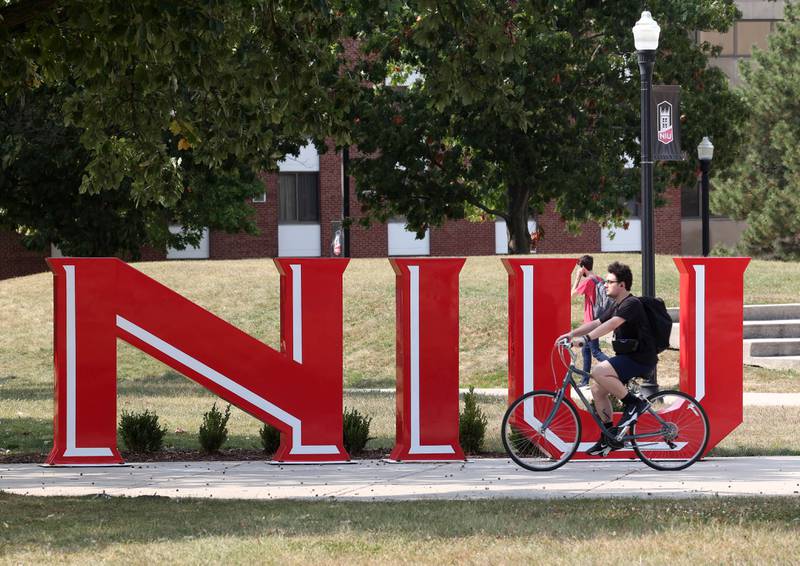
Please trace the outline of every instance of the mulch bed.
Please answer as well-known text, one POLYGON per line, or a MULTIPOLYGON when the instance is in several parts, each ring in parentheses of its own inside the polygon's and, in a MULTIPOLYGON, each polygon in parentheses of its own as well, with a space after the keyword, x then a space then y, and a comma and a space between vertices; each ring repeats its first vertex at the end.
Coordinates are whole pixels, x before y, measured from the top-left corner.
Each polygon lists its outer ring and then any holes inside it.
MULTIPOLYGON (((197 450, 167 449, 152 453, 146 453, 120 452, 126 462, 174 462, 197 461, 268 461, 272 459, 263 450, 253 449, 230 449, 222 450, 216 453, 208 453, 197 450)), ((47 454, 27 453, 29 454, 0 454, 0 464, 25 463, 44 463, 47 454)), ((355 460, 381 459, 388 458, 389 450, 366 450, 351 458, 355 460)), ((480 458, 487 458, 506 457, 506 453, 490 452, 485 452, 475 455, 469 455, 469 459, 480 458)))

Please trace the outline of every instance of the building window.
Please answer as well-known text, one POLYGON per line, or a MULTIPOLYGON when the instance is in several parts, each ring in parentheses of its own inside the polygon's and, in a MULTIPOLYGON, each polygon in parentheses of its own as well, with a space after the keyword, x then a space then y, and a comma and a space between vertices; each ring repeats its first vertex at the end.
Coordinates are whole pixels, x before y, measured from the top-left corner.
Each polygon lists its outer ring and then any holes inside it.
POLYGON ((752 47, 755 46, 762 50, 768 48, 767 38, 772 29, 772 22, 768 21, 740 21, 735 24, 736 28, 736 54, 742 56, 750 56, 752 53, 752 47))
POLYGON ((707 42, 714 46, 721 46, 720 56, 730 56, 735 54, 735 45, 734 26, 727 33, 722 33, 711 31, 700 31, 698 35, 698 42, 707 42))
POLYGON ((417 239, 416 232, 406 229, 406 220, 402 217, 395 217, 387 223, 388 253, 391 256, 423 256, 430 255, 430 230, 426 230, 423 239, 417 239))
POLYGON ((266 192, 264 192, 259 195, 252 198, 252 202, 255 203, 265 203, 266 201, 266 192))
POLYGON ((761 49, 766 49, 768 45, 767 38, 775 28, 777 21, 773 20, 743 20, 735 23, 728 32, 724 33, 705 31, 698 31, 696 37, 698 42, 706 41, 713 45, 722 47, 719 57, 750 57, 752 53, 752 46, 754 45, 761 49))
MULTIPOLYGON (((696 184, 683 187, 681 191, 681 215, 683 219, 697 218, 701 218, 701 203, 702 187, 701 182, 699 179, 696 184)), ((726 216, 714 213, 709 211, 710 218, 726 218, 726 216)), ((713 191, 713 186, 710 186, 708 190, 713 191)))
POLYGON ((287 223, 296 222, 319 222, 319 173, 280 173, 279 178, 279 221, 287 223))
POLYGON ((641 210, 640 197, 636 197, 638 198, 626 201, 625 206, 629 214, 629 218, 639 218, 641 214, 641 210))
POLYGON ((699 182, 695 184, 682 187, 681 202, 681 214, 682 218, 695 218, 700 216, 700 187, 699 182))

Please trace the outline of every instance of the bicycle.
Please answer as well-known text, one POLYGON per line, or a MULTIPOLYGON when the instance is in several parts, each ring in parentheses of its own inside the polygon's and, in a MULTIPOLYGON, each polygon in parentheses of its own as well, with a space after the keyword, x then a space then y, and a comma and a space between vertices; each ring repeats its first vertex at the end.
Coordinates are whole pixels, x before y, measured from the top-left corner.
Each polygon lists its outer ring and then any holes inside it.
MULTIPOLYGON (((691 396, 678 390, 663 390, 647 397, 649 406, 636 422, 622 430, 612 431, 606 427, 572 375, 589 377, 588 373, 575 367, 576 355, 568 340, 557 341, 554 347, 567 370, 561 386, 557 391, 535 390, 522 395, 510 405, 503 418, 501 430, 503 444, 507 453, 515 463, 530 471, 552 471, 562 466, 572 458, 581 444, 581 420, 577 409, 568 394, 569 386, 573 388, 606 439, 623 445, 623 449, 632 448, 638 458, 652 468, 662 471, 675 471, 685 469, 702 457, 709 439, 709 423, 704 408, 691 396), (564 354, 565 350, 569 352, 571 360, 568 365, 564 354)), ((628 389, 641 398, 637 377, 628 384, 628 389)))

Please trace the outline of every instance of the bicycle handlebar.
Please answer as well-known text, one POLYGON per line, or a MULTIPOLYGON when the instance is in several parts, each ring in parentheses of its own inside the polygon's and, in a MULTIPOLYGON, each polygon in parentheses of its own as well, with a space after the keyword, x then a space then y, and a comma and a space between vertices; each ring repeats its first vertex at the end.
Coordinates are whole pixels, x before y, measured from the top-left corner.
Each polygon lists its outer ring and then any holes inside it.
MULTIPOLYGON (((557 339, 554 346, 554 350, 560 348, 568 351, 571 359, 573 363, 576 358, 576 353, 573 349, 572 341, 567 338, 564 338, 559 340, 557 339)), ((559 354, 563 362, 568 365, 566 361, 563 357, 563 354, 559 354)))

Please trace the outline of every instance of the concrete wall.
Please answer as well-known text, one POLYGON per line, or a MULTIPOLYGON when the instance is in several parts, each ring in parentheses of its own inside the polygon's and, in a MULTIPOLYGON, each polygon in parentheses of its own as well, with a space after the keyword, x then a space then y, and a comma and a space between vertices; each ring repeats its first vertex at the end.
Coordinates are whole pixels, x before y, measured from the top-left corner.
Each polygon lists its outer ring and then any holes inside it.
MULTIPOLYGON (((743 221, 737 221, 726 218, 711 218, 709 223, 710 249, 717 245, 723 245, 731 247, 738 243, 747 223, 743 221)), ((682 246, 681 255, 700 255, 702 251, 702 224, 700 218, 686 218, 681 221, 682 246)))

